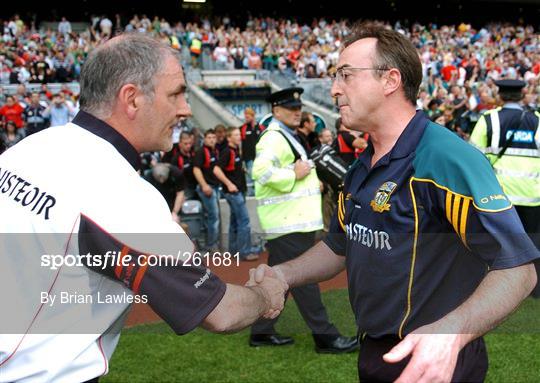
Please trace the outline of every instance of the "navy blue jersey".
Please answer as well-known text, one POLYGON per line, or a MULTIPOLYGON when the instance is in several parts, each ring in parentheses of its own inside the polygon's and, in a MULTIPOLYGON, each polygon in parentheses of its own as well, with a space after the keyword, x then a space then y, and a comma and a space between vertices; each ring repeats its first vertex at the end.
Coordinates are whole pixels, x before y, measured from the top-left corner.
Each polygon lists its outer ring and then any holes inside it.
POLYGON ((371 167, 373 148, 370 144, 349 170, 325 243, 336 253, 346 257, 350 298, 359 330, 372 336, 397 335, 401 337, 421 326, 436 321, 457 307, 473 293, 489 270, 515 267, 529 262, 540 255, 526 234, 515 210, 503 192, 486 158, 476 149, 443 127, 429 121, 422 112, 417 112, 397 141, 392 150, 371 167))

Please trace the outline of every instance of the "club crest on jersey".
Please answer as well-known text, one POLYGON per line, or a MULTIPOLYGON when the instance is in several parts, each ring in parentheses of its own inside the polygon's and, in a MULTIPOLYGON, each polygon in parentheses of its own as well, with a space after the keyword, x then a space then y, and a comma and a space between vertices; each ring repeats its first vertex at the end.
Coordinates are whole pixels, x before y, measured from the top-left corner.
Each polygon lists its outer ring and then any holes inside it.
POLYGON ((382 213, 386 211, 389 211, 391 206, 388 202, 392 194, 396 188, 397 184, 393 182, 387 181, 380 186, 374 198, 370 203, 370 205, 375 212, 382 213))

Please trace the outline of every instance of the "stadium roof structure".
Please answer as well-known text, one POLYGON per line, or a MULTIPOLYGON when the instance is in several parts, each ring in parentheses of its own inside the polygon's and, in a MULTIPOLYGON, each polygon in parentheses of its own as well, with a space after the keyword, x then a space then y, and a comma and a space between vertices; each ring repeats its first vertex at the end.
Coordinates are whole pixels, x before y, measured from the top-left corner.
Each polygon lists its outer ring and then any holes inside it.
POLYGON ((329 0, 270 0, 264 1, 242 0, 207 0, 203 3, 188 3, 183 0, 114 0, 55 0, 51 2, 8 2, 0 7, 0 18, 7 18, 17 12, 24 20, 35 14, 38 21, 48 21, 59 20, 63 15, 73 21, 88 21, 91 15, 105 14, 111 18, 118 13, 125 17, 129 17, 134 14, 145 14, 150 17, 156 15, 163 16, 172 21, 179 20, 188 20, 205 16, 228 16, 240 25, 250 16, 261 16, 294 18, 304 22, 310 22, 313 17, 324 17, 328 19, 375 19, 392 21, 401 20, 441 23, 459 23, 463 21, 475 24, 481 24, 491 21, 506 21, 514 23, 522 21, 538 26, 540 18, 540 0, 377 0, 373 1, 329 0))

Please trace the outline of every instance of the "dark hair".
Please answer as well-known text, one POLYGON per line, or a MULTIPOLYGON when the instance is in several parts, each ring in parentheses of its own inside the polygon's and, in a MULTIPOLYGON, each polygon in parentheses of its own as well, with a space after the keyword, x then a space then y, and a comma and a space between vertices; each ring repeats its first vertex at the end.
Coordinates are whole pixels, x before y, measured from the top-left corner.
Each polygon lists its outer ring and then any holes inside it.
POLYGON ((226 131, 226 127, 222 124, 219 124, 215 126, 213 130, 214 130, 214 133, 217 133, 218 130, 222 130, 226 131))
POLYGON ((304 111, 303 113, 302 111, 301 118, 300 127, 302 128, 304 125, 304 123, 310 121, 310 119, 309 117, 313 115, 311 114, 313 113, 304 111))
MULTIPOLYGON (((404 93, 406 98, 415 106, 417 98, 420 84, 422 80, 422 66, 416 49, 410 41, 405 36, 398 32, 376 23, 369 22, 354 25, 352 32, 344 42, 344 49, 359 40, 367 38, 373 38, 377 39, 375 51, 376 54, 375 59, 374 66, 381 69, 389 69, 394 68, 398 69, 401 75, 404 93)), ((374 71, 379 77, 382 73, 379 71, 374 71)))
POLYGON ((516 91, 503 91, 499 90, 499 95, 502 100, 506 102, 517 102, 521 101, 524 97, 524 94, 520 91, 522 90, 516 91))
POLYGON ((179 141, 182 141, 184 139, 190 139, 192 135, 192 133, 184 131, 182 131, 180 135, 179 141))
POLYGON ((210 134, 214 134, 215 135, 216 133, 214 129, 209 129, 204 132, 204 137, 206 137, 210 134))

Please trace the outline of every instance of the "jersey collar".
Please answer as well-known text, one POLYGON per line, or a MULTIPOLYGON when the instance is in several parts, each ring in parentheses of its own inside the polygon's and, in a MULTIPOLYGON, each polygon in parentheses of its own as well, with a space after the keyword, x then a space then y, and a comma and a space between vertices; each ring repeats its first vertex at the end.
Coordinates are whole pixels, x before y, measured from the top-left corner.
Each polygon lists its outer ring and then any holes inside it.
MULTIPOLYGON (((389 164, 391 160, 403 158, 415 151, 420 140, 429 121, 424 112, 419 109, 407 125, 391 150, 377 162, 374 167, 377 167, 389 164)), ((371 167, 371 159, 373 155, 373 144, 369 141, 366 149, 358 159, 369 170, 371 167)))
POLYGON ((121 135, 118 131, 105 122, 84 111, 79 111, 72 121, 75 124, 85 129, 112 144, 117 150, 130 164, 135 170, 140 170, 140 158, 138 153, 125 137, 121 135))

